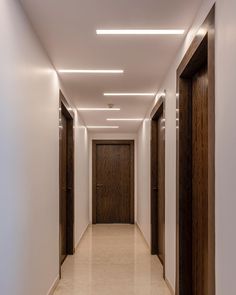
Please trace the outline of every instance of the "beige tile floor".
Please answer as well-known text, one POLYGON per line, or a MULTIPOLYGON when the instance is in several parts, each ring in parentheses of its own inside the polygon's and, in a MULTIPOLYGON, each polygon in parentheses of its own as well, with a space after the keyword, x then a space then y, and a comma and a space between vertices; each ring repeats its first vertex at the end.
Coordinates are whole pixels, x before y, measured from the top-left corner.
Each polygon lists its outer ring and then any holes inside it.
POLYGON ((132 225, 93 225, 88 228, 74 256, 69 256, 64 263, 62 269, 62 278, 54 294, 57 295, 135 295, 171 295, 162 276, 162 266, 156 256, 151 256, 148 248, 140 232, 136 226, 132 225))

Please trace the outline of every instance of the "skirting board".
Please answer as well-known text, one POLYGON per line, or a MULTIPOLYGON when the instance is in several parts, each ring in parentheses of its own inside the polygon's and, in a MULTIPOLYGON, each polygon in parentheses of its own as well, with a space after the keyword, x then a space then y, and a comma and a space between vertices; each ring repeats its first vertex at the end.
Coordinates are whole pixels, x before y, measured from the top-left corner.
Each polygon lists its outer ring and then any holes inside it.
POLYGON ((167 281, 169 280, 165 278, 165 281, 171 293, 171 295, 175 295, 175 292, 172 287, 169 281, 167 281))
POLYGON ((54 293, 59 282, 59 274, 53 283, 47 294, 48 295, 53 295, 53 293, 54 293))
POLYGON ((90 225, 90 223, 88 223, 86 227, 85 225, 85 228, 81 235, 80 236, 78 242, 76 243, 75 250, 77 249, 85 233, 90 225))
POLYGON ((143 233, 137 221, 136 223, 135 223, 143 238, 145 242, 149 249, 150 249, 150 246, 143 233))

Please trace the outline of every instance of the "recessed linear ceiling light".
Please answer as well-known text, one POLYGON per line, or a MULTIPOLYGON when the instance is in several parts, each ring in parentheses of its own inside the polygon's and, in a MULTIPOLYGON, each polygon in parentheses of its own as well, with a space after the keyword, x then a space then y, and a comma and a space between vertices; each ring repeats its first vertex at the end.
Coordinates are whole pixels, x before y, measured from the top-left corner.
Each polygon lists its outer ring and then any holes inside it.
POLYGON ((163 29, 159 30, 151 29, 113 29, 109 30, 105 29, 98 29, 100 30, 96 30, 97 35, 183 35, 185 31, 186 30, 180 29, 163 29))
POLYGON ((88 129, 117 129, 120 127, 118 126, 87 126, 88 129))
POLYGON ((120 108, 79 108, 76 110, 81 111, 120 111, 120 108))
POLYGON ((104 96, 154 96, 157 94, 155 93, 104 93, 104 96))
POLYGON ((108 118, 107 121, 143 121, 143 119, 141 118, 108 118))
POLYGON ((92 69, 86 69, 88 70, 82 69, 59 69, 58 72, 61 73, 67 73, 71 74, 75 73, 82 74, 117 74, 124 73, 124 70, 116 69, 109 69, 111 70, 103 69, 96 69, 98 70, 92 69))

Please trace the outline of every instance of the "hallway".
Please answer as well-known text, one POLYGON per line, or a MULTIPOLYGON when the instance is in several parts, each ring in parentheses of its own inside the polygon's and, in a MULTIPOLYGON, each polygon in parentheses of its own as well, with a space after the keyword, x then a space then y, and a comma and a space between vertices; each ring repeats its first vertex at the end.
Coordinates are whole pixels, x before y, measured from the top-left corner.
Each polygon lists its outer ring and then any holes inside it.
POLYGON ((156 256, 151 256, 148 247, 136 225, 94 225, 88 227, 74 256, 68 256, 62 267, 62 278, 54 294, 57 295, 101 295, 118 295, 122 294, 127 295, 171 295, 163 278, 163 273, 162 266, 156 256))
POLYGON ((49 0, 0 0, 1 22, 0 119, 0 250, 2 254, 0 266, 0 295, 235 295, 236 237, 234 230, 236 223, 236 105, 235 92, 236 70, 236 0, 118 0, 49 0))

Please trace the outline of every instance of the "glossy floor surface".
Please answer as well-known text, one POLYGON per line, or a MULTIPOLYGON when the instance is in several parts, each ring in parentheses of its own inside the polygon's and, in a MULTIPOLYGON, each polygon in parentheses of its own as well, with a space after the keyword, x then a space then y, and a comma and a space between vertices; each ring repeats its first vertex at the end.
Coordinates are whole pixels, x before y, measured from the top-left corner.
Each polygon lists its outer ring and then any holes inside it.
POLYGON ((68 256, 62 267, 62 278, 54 294, 59 295, 131 295, 171 295, 163 278, 163 271, 162 266, 156 256, 151 256, 148 248, 140 232, 136 226, 132 225, 93 225, 88 228, 74 256, 68 256))

